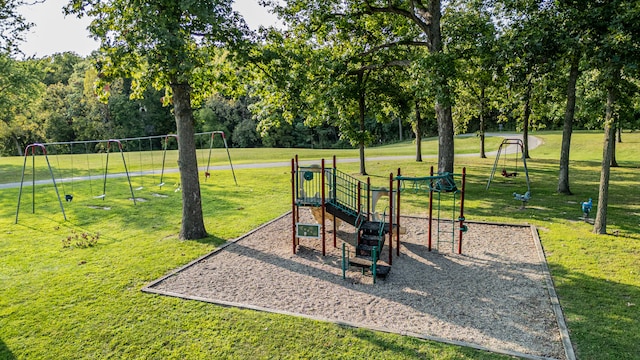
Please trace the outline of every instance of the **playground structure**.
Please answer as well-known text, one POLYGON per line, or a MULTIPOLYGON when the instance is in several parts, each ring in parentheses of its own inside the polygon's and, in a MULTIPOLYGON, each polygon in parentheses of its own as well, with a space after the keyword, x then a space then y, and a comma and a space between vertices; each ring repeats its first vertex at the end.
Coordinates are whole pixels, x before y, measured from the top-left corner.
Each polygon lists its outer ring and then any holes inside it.
POLYGON ((502 141, 497 151, 496 156, 489 179, 487 183, 486 190, 488 190, 494 177, 502 156, 503 164, 500 174, 506 178, 514 178, 519 175, 518 160, 520 158, 522 162, 522 170, 524 171, 527 190, 522 194, 515 192, 513 193, 514 199, 522 202, 522 207, 523 209, 531 198, 531 192, 529 175, 526 160, 523 141, 520 139, 507 138, 502 141), (515 166, 511 169, 507 170, 507 163, 508 153, 510 148, 515 150, 514 155, 515 166))
POLYGON ((464 199, 466 183, 466 168, 463 168, 461 174, 448 173, 448 172, 435 174, 432 166, 428 177, 413 177, 401 176, 399 170, 396 178, 399 183, 398 188, 405 191, 422 192, 429 192, 429 204, 428 215, 429 227, 427 243, 429 252, 434 244, 436 249, 439 249, 439 243, 446 243, 451 244, 452 250, 462 255, 463 234, 468 229, 465 223, 464 208, 464 199), (441 239, 440 235, 449 231, 443 228, 442 209, 443 196, 449 195, 452 204, 451 223, 451 237, 446 239, 441 239), (434 210, 436 214, 435 219, 435 232, 436 238, 434 243, 433 234, 434 210), (458 234, 458 246, 455 250, 455 239, 456 231, 458 234), (456 185, 455 177, 460 177, 460 188, 456 185), (459 212, 456 217, 457 210, 459 212), (458 223, 457 227, 454 225, 458 223))
MULTIPOLYGON (((130 200, 136 205, 136 198, 131 179, 133 175, 130 171, 131 158, 130 153, 138 150, 139 168, 135 174, 142 179, 150 174, 153 178, 156 173, 153 154, 154 142, 160 142, 162 147, 162 158, 160 176, 160 182, 155 184, 161 189, 164 184, 165 167, 167 159, 168 144, 170 139, 175 139, 177 148, 177 135, 170 134, 168 135, 115 139, 66 142, 38 143, 31 144, 26 147, 24 153, 25 160, 23 166, 17 205, 15 222, 17 223, 21 204, 28 156, 32 156, 32 213, 35 213, 35 199, 36 183, 46 183, 42 180, 36 181, 36 157, 41 156, 45 158, 50 177, 48 181, 54 185, 55 191, 65 222, 67 218, 59 191, 60 184, 65 201, 70 203, 74 198, 74 181, 85 181, 89 183, 90 196, 95 199, 105 199, 107 195, 107 178, 126 176, 131 197, 130 200), (119 151, 124 169, 124 174, 109 174, 109 167, 110 153, 119 151), (104 153, 100 156, 101 162, 100 175, 92 175, 92 167, 89 153, 93 154, 96 150, 104 153), (151 161, 151 170, 143 170, 142 158, 144 150, 143 142, 148 141, 148 149, 151 161), (88 176, 77 176, 80 171, 74 173, 75 167, 82 163, 80 150, 83 146, 86 159, 84 173, 88 172, 88 176), (59 156, 67 156, 67 163, 71 168, 67 172, 71 176, 63 177, 59 156), (102 179, 102 192, 95 196, 92 182, 97 179, 102 179), (48 160, 53 155, 57 161, 57 168, 48 160), (65 183, 69 183, 71 192, 66 192, 65 183), (115 151, 111 148, 114 144, 118 145, 115 151), (125 156, 125 151, 128 155, 128 162, 125 156)), ((236 186, 237 182, 224 132, 220 131, 196 133, 195 137, 206 137, 208 145, 208 156, 206 168, 200 167, 205 176, 205 181, 210 175, 210 168, 214 137, 220 135, 224 144, 236 186)), ((135 191, 144 189, 144 179, 135 191)), ((96 166, 93 164, 93 172, 96 173, 96 166)), ((97 154, 92 155, 94 161, 97 154)))
POLYGON ((321 240, 322 255, 326 256, 326 219, 332 220, 333 228, 333 247, 337 247, 336 234, 339 220, 356 227, 357 239, 354 253, 348 249, 346 243, 342 244, 342 265, 343 278, 346 278, 346 271, 352 266, 370 270, 375 284, 376 277, 386 278, 393 263, 393 246, 394 234, 396 242, 395 247, 396 256, 400 256, 400 214, 401 192, 409 189, 422 192, 429 191, 429 221, 428 250, 432 251, 433 210, 436 203, 437 225, 435 231, 437 236, 436 248, 440 242, 441 224, 441 198, 446 192, 453 195, 453 216, 451 222, 451 239, 445 241, 452 244, 452 252, 455 245, 455 231, 459 233, 458 244, 458 253, 462 253, 462 235, 466 228, 464 221, 464 193, 466 170, 461 174, 461 188, 456 185, 453 174, 447 173, 434 175, 431 167, 431 175, 426 177, 413 177, 401 176, 399 168, 397 176, 389 174, 389 188, 373 188, 369 177, 363 182, 337 169, 335 155, 331 167, 327 168, 323 158, 321 163, 307 166, 301 165, 297 157, 291 160, 292 216, 292 250, 295 255, 301 238, 312 238, 321 240), (300 208, 320 209, 314 213, 319 224, 300 224, 300 208), (380 215, 376 210, 377 203, 384 196, 389 198, 388 205, 380 215), (386 242, 388 246, 388 259, 385 265, 380 262, 380 257, 386 242), (460 215, 455 219, 456 204, 459 204, 460 215), (459 203, 455 201, 459 195, 459 203), (456 222, 460 225, 455 227, 456 222))

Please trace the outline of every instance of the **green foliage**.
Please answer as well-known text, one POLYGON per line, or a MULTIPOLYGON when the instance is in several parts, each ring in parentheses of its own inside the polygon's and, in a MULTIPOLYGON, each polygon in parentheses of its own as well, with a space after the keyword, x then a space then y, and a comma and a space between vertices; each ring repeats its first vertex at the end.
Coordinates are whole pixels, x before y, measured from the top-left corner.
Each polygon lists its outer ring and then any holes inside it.
MULTIPOLYGON (((231 9, 231 2, 224 0, 192 1, 166 1, 146 2, 142 4, 126 0, 100 1, 72 0, 65 9, 69 13, 92 17, 90 31, 102 40, 101 55, 95 60, 100 80, 105 84, 112 80, 123 77, 133 79, 133 95, 140 96, 150 85, 160 89, 168 89, 169 84, 192 83, 199 76, 206 75, 208 67, 216 64, 216 49, 222 45, 238 46, 242 40, 246 27, 241 17, 231 9)), ((207 89, 202 88, 194 88, 194 94, 207 89)))
POLYGON ((17 44, 25 40, 23 36, 34 24, 27 22, 23 15, 17 10, 23 6, 28 6, 30 2, 23 0, 3 0, 0 4, 0 33, 0 54, 9 55, 19 52, 17 44))
POLYGON ((18 61, 5 54, 0 52, 0 153, 8 153, 21 154, 24 147, 38 138, 42 134, 40 124, 32 119, 32 110, 31 105, 42 91, 43 87, 39 82, 40 69, 36 67, 34 62, 28 61, 18 61))
POLYGON ((43 83, 48 86, 54 84, 59 84, 68 85, 70 78, 74 72, 77 65, 81 63, 84 59, 76 54, 71 52, 65 52, 46 57, 39 60, 40 66, 44 68, 44 76, 42 80, 43 83))

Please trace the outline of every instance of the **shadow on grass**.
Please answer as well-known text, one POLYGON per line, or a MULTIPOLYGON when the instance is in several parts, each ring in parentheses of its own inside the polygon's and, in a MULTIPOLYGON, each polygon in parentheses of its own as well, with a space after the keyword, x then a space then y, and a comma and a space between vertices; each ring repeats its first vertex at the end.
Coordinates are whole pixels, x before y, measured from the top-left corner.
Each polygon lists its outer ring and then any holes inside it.
POLYGON ((0 358, 2 359, 9 360, 13 360, 17 358, 14 355, 2 340, 0 338, 0 358))
POLYGON ((551 270, 554 277, 557 292, 570 330, 573 343, 577 345, 577 354, 579 358, 590 359, 637 359, 640 352, 640 287, 610 281, 576 272, 559 265, 551 265, 551 270))
MULTIPOLYGON (((571 163, 570 178, 570 188, 574 195, 564 195, 556 192, 558 177, 558 165, 556 160, 530 160, 529 172, 531 189, 531 199, 522 209, 522 202, 514 199, 513 193, 522 194, 527 190, 525 177, 503 178, 497 171, 488 190, 486 188, 490 173, 491 166, 475 166, 472 172, 467 175, 467 183, 465 201, 472 202, 481 202, 484 206, 473 206, 467 213, 474 219, 482 219, 494 217, 508 217, 517 222, 537 220, 550 222, 567 221, 580 221, 582 214, 580 203, 592 198, 595 204, 591 216, 595 216, 598 198, 598 190, 600 178, 599 163, 586 161, 575 161, 571 163)), ((607 224, 627 233, 637 233, 635 214, 628 209, 635 207, 635 199, 627 195, 635 193, 640 175, 634 168, 612 168, 607 213, 607 224)))
MULTIPOLYGON (((412 355, 408 357, 422 359, 428 358, 428 354, 421 353, 417 351, 415 346, 405 346, 401 345, 396 342, 387 340, 384 334, 364 329, 359 329, 353 333, 358 338, 368 342, 375 346, 383 351, 390 351, 394 353, 412 355)), ((467 347, 456 347, 455 351, 458 356, 476 359, 496 359, 502 357, 499 354, 479 351, 475 349, 467 347)), ((451 345, 439 342, 431 341, 429 345, 430 352, 437 353, 442 352, 446 352, 451 345)), ((513 359, 513 357, 504 355, 504 359, 513 359)), ((423 341, 417 339, 414 341, 423 341)))

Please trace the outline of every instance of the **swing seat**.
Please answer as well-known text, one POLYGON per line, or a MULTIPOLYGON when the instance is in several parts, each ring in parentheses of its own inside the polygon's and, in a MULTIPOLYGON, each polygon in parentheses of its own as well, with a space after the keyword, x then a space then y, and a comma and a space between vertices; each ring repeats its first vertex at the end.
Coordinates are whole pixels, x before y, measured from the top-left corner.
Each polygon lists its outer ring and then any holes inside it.
POLYGON ((516 172, 509 173, 506 171, 507 170, 503 168, 501 174, 504 177, 510 178, 511 177, 515 177, 519 174, 516 172))
POLYGON ((143 189, 145 187, 141 186, 139 187, 138 187, 134 190, 138 191, 143 189))
POLYGON ((69 194, 65 194, 65 199, 67 202, 71 202, 73 199, 73 195, 69 194))
POLYGON ((163 183, 162 181, 161 183, 157 185, 160 187, 161 187, 165 185, 164 181, 163 183))
POLYGON ((211 172, 205 172, 205 177, 208 178, 209 178, 211 174, 209 173, 211 172))
POLYGON ((94 196, 95 199, 101 199, 105 198, 106 194, 100 194, 102 195, 94 196))

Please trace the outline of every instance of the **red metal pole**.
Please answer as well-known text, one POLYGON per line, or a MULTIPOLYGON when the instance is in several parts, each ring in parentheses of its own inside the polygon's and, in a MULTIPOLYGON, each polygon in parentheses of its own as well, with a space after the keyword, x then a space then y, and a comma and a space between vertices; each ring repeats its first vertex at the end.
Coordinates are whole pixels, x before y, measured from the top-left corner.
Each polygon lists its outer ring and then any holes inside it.
MULTIPOLYGON (((431 184, 430 183, 429 200, 429 206, 428 235, 428 251, 431 251, 432 247, 432 224, 433 202, 433 192, 431 188, 431 184)), ((430 171, 430 176, 433 176, 433 166, 431 166, 430 171)))
POLYGON ((326 160, 322 159, 321 164, 321 214, 322 212, 321 218, 322 222, 321 226, 322 230, 322 255, 325 256, 326 254, 326 247, 325 243, 326 239, 325 218, 325 175, 324 177, 325 169, 325 161, 326 160))
POLYGON ((461 187, 460 212, 459 221, 460 219, 459 226, 459 235, 458 254, 462 254, 462 240, 463 236, 464 218, 464 199, 465 195, 466 173, 466 167, 464 167, 462 171, 462 177, 461 181, 462 183, 461 187))
MULTIPOLYGON (((397 235, 396 242, 396 253, 398 257, 400 254, 400 201, 401 197, 400 192, 401 191, 400 180, 397 180, 396 193, 397 191, 396 198, 396 237, 397 235)), ((397 175, 398 177, 401 176, 401 170, 402 169, 398 168, 397 175)))
MULTIPOLYGON (((334 174, 336 173, 337 166, 337 162, 336 157, 334 154, 332 158, 332 163, 333 167, 331 175, 331 183, 333 188, 332 190, 332 194, 330 194, 331 198, 335 201, 335 187, 336 187, 334 174)), ((337 216, 333 215, 333 227, 334 231, 333 236, 334 244, 334 248, 337 247, 337 222, 336 217, 337 216)))
MULTIPOLYGON (((295 161, 296 177, 294 180, 296 184, 296 191, 299 191, 299 185, 300 187, 299 180, 299 172, 298 174, 299 160, 297 153, 295 156, 295 161)), ((300 218, 299 217, 299 207, 296 207, 296 222, 299 222, 300 218)), ((297 198, 299 195, 296 193, 295 197, 297 198)))
POLYGON ((393 186, 393 173, 390 173, 389 192, 389 205, 390 209, 389 214, 389 265, 392 266, 393 240, 393 186))
POLYGON ((294 255, 296 252, 296 221, 297 217, 296 204, 295 198, 296 200, 295 178, 296 174, 295 159, 291 159, 291 179, 292 201, 292 249, 294 255))

